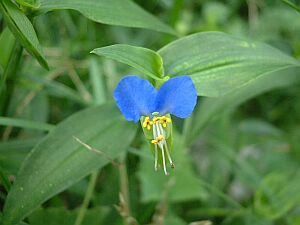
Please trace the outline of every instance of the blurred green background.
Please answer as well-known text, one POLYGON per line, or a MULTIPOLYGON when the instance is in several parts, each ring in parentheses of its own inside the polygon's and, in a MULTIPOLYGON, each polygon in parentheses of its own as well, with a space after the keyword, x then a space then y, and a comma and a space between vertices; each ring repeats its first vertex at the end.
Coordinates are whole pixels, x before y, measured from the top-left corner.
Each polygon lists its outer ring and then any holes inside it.
MULTIPOLYGON (((205 118, 206 105, 201 103, 205 98, 199 96, 199 104, 193 116, 185 124, 180 120, 175 119, 175 140, 173 153, 181 168, 177 174, 166 177, 161 172, 155 173, 153 169, 153 159, 140 129, 120 167, 109 164, 94 176, 95 185, 91 184, 90 178, 85 178, 61 193, 53 197, 32 213, 25 221, 31 225, 74 224, 89 185, 95 187, 82 224, 86 225, 101 224, 136 224, 125 215, 119 193, 124 187, 124 177, 128 176, 128 187, 131 216, 141 224, 156 224, 179 225, 192 223, 202 225, 300 225, 300 175, 299 171, 300 155, 300 94, 299 83, 285 88, 273 90, 255 97, 237 106, 228 107, 216 112, 211 120, 197 121, 198 115, 205 118), (179 134, 196 126, 192 136, 185 137, 179 134), (184 139, 188 139, 192 146, 188 149, 181 149, 184 139)), ((18 70, 18 75, 10 78, 9 101, 2 112, 4 116, 56 124, 83 108, 102 104, 112 99, 112 92, 120 78, 126 74, 142 75, 132 68, 108 59, 91 55, 90 51, 98 47, 119 43, 135 45, 157 50, 178 37, 144 29, 127 28, 96 23, 71 10, 63 10, 41 15, 34 20, 35 27, 46 58, 50 67, 50 71, 46 71, 30 56, 26 53, 18 70)), ((204 31, 223 31, 234 36, 267 43, 299 60, 300 54, 300 13, 278 0, 152 0, 148 1, 139 0, 135 2, 164 22, 174 28, 181 36, 204 31)), ((0 160, 1 169, 13 180, 27 154, 45 136, 46 132, 1 125, 0 160)), ((2 184, 0 188, 0 208, 3 208, 6 192, 2 184)), ((0 14, 0 31, 4 29, 5 24, 0 14)), ((299 6, 300 1, 293 1, 299 6)))

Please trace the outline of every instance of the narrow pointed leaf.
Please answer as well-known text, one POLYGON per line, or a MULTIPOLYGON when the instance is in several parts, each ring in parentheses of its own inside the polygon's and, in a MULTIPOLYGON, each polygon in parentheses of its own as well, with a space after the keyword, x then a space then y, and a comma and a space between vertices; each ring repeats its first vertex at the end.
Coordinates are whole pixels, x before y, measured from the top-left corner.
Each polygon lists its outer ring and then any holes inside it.
POLYGON ((40 5, 40 1, 38 0, 16 0, 16 2, 23 6, 32 8, 36 8, 35 9, 39 7, 40 5))
POLYGON ((91 58, 90 62, 89 69, 90 82, 92 87, 94 99, 94 103, 95 105, 99 105, 104 104, 107 100, 106 85, 103 71, 100 64, 99 63, 95 58, 91 58))
POLYGON ((7 28, 5 28, 1 34, 0 37, 0 50, 1 48, 0 55, 0 65, 4 71, 8 63, 9 59, 9 58, 13 50, 15 42, 15 39, 13 35, 9 29, 7 28))
POLYGON ((300 6, 298 6, 294 3, 288 0, 280 0, 289 6, 294 9, 298 12, 300 13, 300 6))
POLYGON ((8 195, 4 208, 2 221, 2 225, 15 225, 23 219, 42 203, 51 197, 65 189, 93 171, 109 163, 107 157, 95 154, 84 147, 73 138, 74 136, 105 153, 114 159, 119 156, 127 149, 133 138, 136 130, 135 125, 125 121, 117 109, 113 104, 106 104, 102 106, 85 110, 78 113, 65 120, 49 133, 44 140, 39 143, 32 151, 24 162, 8 195))
POLYGON ((159 31, 176 35, 176 33, 172 28, 158 20, 158 19, 144 10, 132 1, 128 0, 84 0, 86 1, 78 0, 41 0, 40 10, 48 11, 52 10, 63 9, 72 9, 78 11, 88 18, 96 22, 108 24, 113 25, 117 25, 129 27, 144 28, 159 31))
POLYGON ((95 49, 91 52, 98 55, 107 57, 128 65, 133 67, 138 70, 150 77, 156 79, 163 76, 163 63, 161 57, 155 52, 149 49, 133 46, 122 44, 118 44, 105 47, 95 49))
POLYGON ((204 32, 188 36, 173 42, 160 50, 158 53, 162 56, 164 63, 165 74, 170 76, 189 75, 193 79, 199 96, 220 97, 240 87, 248 85, 255 80, 262 76, 289 68, 300 68, 300 64, 297 60, 266 44, 249 41, 233 37, 229 35, 219 32, 204 32))
POLYGON ((48 69, 48 65, 43 55, 40 44, 35 31, 32 24, 28 18, 24 14, 15 4, 8 0, 4 0, 0 2, 0 10, 4 17, 7 23, 9 28, 12 32, 16 38, 29 53, 38 60, 38 61, 44 68, 48 69))
POLYGON ((24 128, 32 129, 49 131, 55 127, 55 126, 50 124, 34 121, 27 120, 21 119, 4 117, 0 117, 0 125, 11 126, 19 127, 24 128))

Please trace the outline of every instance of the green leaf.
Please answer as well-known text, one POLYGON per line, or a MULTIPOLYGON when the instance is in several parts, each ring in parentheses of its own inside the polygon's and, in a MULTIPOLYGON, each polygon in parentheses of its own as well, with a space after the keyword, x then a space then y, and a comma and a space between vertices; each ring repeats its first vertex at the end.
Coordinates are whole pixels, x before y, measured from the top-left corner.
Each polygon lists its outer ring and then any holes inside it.
MULTIPOLYGON (((180 225, 186 225, 187 223, 173 212, 170 210, 168 210, 164 220, 164 224, 180 225)), ((197 223, 196 225, 198 225, 197 223)))
POLYGON ((3 142, 0 143, 0 164, 4 171, 8 174, 16 174, 22 162, 31 149, 42 139, 40 138, 34 138, 36 139, 18 140, 11 140, 3 142))
POLYGON ((1 166, 0 167, 0 182, 2 186, 3 184, 4 189, 8 192, 11 186, 11 184, 7 175, 3 170, 1 166))
POLYGON ((93 57, 90 61, 89 69, 90 81, 92 87, 94 99, 94 104, 96 105, 100 105, 105 103, 107 99, 106 88, 105 82, 105 78, 98 61, 94 58, 93 57))
POLYGON ((8 195, 4 208, 2 225, 14 225, 23 219, 42 203, 51 197, 60 192, 81 179, 93 171, 109 163, 108 157, 98 155, 88 150, 75 140, 74 136, 88 144, 102 151, 111 158, 114 159, 124 153, 135 135, 136 127, 133 123, 126 122, 113 104, 106 104, 99 107, 88 109, 75 114, 61 123, 47 135, 45 139, 36 146, 24 162, 8 195))
POLYGON ((300 77, 298 73, 299 72, 297 68, 290 68, 274 73, 270 73, 260 77, 255 80, 248 85, 234 91, 222 97, 218 98, 206 98, 198 104, 196 109, 193 114, 188 120, 189 125, 186 131, 186 143, 191 144, 198 136, 209 122, 214 118, 218 116, 223 115, 221 113, 232 109, 242 103, 256 96, 266 92, 274 89, 283 88, 297 84, 300 82, 300 77))
POLYGON ((4 117, 0 117, 0 125, 11 126, 19 127, 24 128, 42 130, 49 131, 55 127, 55 126, 50 124, 34 121, 20 119, 4 117))
POLYGON ((0 66, 2 66, 3 70, 5 69, 7 65, 12 52, 15 44, 15 39, 13 35, 8 28, 5 28, 1 34, 0 37, 0 50, 1 48, 0 55, 0 66))
POLYGON ((300 13, 300 7, 298 6, 294 3, 288 0, 280 0, 286 4, 300 13))
MULTIPOLYGON (((47 225, 74 225, 77 213, 78 213, 76 209, 71 211, 67 210, 64 208, 48 208, 46 209, 39 209, 34 212, 29 218, 30 225, 42 225, 40 224, 47 225)), ((96 225, 103 224, 103 220, 108 213, 109 212, 109 208, 101 207, 94 207, 96 208, 88 209, 87 211, 84 219, 82 223, 82 225, 96 225)))
POLYGON ((224 95, 238 88, 249 85, 258 78, 270 73, 281 71, 287 68, 292 68, 296 67, 300 68, 299 62, 276 49, 265 44, 242 40, 220 32, 204 32, 188 36, 173 42, 160 50, 159 53, 162 57, 164 62, 165 74, 170 76, 187 75, 191 76, 197 89, 198 95, 202 96, 219 97, 224 95))
POLYGON ((118 44, 105 47, 95 49, 90 53, 93 53, 110 58, 133 67, 138 70, 142 72, 153 79, 157 79, 163 76, 163 63, 161 57, 155 52, 149 49, 133 46, 122 44, 118 44))
POLYGON ((87 105, 88 104, 75 90, 64 84, 60 82, 53 80, 49 80, 44 77, 30 76, 29 79, 31 79, 36 82, 44 86, 46 88, 45 89, 49 95, 57 97, 64 98, 68 99, 72 101, 77 102, 83 105, 87 105))
POLYGON ((44 10, 46 11, 58 9, 72 9, 78 11, 88 18, 96 22, 108 24, 113 25, 117 25, 129 27, 144 28, 150 29, 176 35, 176 32, 172 28, 165 24, 161 22, 155 17, 150 14, 133 2, 129 0, 84 0, 86 1, 78 0, 41 0, 40 10, 44 10))
POLYGON ((40 44, 35 31, 31 22, 17 6, 8 0, 4 0, 0 2, 0 9, 10 30, 11 30, 15 37, 30 54, 37 59, 40 64, 45 68, 48 69, 48 65, 43 55, 40 44))
POLYGON ((40 1, 38 0, 16 0, 17 3, 23 6, 33 8, 38 8, 40 5, 40 1))
MULTIPOLYGON (((0 73, 1 77, 0 82, 0 94, 6 87, 6 80, 8 76, 12 73, 13 73, 13 68, 9 67, 19 60, 17 60, 18 56, 17 55, 20 48, 17 47, 15 39, 13 35, 10 30, 6 27, 3 31, 0 36, 0 50, 1 48, 0 55, 0 73), (16 57, 14 57, 13 53, 14 51, 16 57)), ((0 8, 1 10, 1 5, 0 8)), ((2 97, 4 96, 3 94, 2 97)))

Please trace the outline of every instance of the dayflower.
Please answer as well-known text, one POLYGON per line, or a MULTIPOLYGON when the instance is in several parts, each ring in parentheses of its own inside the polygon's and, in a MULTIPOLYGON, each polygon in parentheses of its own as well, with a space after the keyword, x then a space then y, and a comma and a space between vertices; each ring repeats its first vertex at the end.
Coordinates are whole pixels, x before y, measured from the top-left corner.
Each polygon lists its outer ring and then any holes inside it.
POLYGON ((172 138, 172 122, 170 114, 180 118, 186 118, 193 112, 197 99, 196 89, 190 77, 188 76, 180 76, 166 80, 157 91, 155 88, 149 81, 135 76, 125 76, 119 83, 116 88, 113 95, 120 110, 127 120, 137 122, 140 120, 145 135, 154 150, 155 162, 155 170, 157 170, 159 158, 161 159, 166 176, 168 174, 165 161, 168 161, 173 169, 175 167, 171 158, 172 138))

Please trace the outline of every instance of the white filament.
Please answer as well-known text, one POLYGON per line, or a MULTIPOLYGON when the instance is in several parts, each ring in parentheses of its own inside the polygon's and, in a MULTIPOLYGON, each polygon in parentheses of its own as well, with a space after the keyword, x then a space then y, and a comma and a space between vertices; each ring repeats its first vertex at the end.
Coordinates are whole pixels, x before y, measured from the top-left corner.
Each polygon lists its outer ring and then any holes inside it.
POLYGON ((158 168, 158 156, 157 145, 155 145, 155 163, 154 168, 156 172, 158 168))
MULTIPOLYGON (((155 143, 155 163, 154 168, 156 172, 158 167, 158 165, 157 167, 158 163, 158 157, 157 146, 155 143)), ((154 129, 154 124, 153 127, 153 136, 155 140, 157 136, 156 132, 156 129, 154 129)))
MULTIPOLYGON (((168 159, 170 164, 172 168, 174 168, 174 164, 171 158, 170 153, 168 149, 168 148, 165 138, 163 142, 163 143, 165 147, 168 159)), ((164 131, 162 126, 160 123, 158 126, 161 132, 163 133, 164 137, 166 137, 165 131, 164 131)))
POLYGON ((157 144, 160 149, 162 153, 162 157, 164 172, 167 176, 168 174, 166 166, 165 152, 164 152, 165 150, 169 161, 172 168, 174 168, 174 164, 171 158, 166 141, 166 134, 161 124, 155 123, 153 125, 153 132, 154 140, 155 140, 160 136, 162 135, 163 137, 162 141, 161 139, 156 145, 155 143, 155 166, 154 164, 155 170, 157 170, 158 158, 157 144), (165 145, 165 149, 164 151, 164 147, 165 145))
POLYGON ((162 156, 163 162, 164 172, 167 176, 168 174, 168 172, 167 172, 165 159, 164 152, 162 145, 161 146, 162 156))

